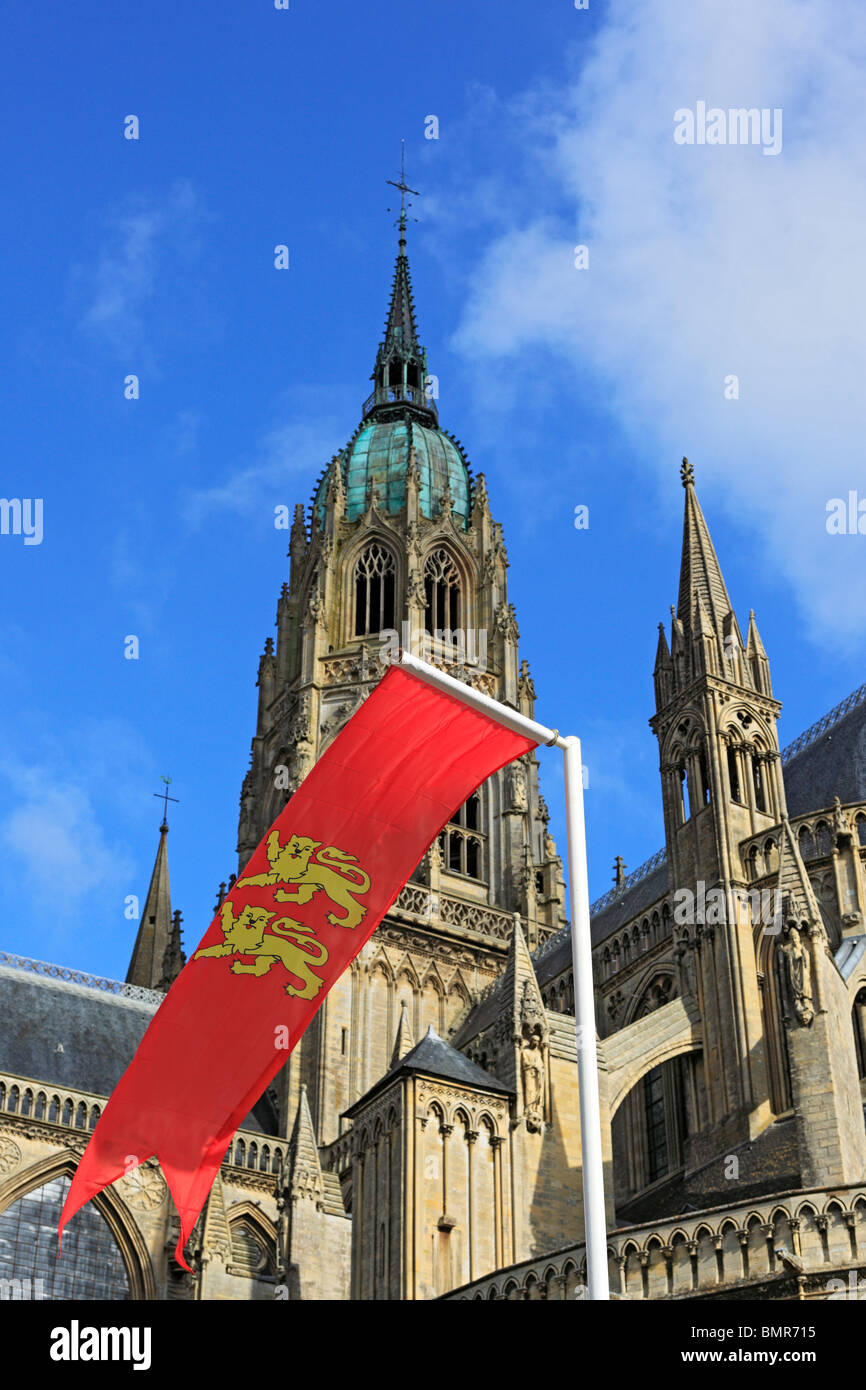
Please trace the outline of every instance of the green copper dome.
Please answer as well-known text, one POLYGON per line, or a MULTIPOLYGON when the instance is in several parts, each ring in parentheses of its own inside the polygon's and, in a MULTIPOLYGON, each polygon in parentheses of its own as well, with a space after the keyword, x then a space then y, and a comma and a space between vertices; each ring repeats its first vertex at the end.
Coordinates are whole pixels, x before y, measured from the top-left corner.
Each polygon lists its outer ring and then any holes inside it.
POLYGON ((371 504, 386 514, 397 514, 405 507, 407 470, 413 450, 420 479, 419 497, 421 513, 432 520, 440 514, 445 493, 449 491, 455 523, 467 528, 470 510, 471 488, 468 467, 459 444, 439 428, 435 393, 428 372, 426 351, 419 342, 405 238, 405 220, 401 214, 401 233, 384 336, 378 349, 371 379, 375 385, 363 407, 362 424, 346 448, 328 465, 313 497, 313 513, 323 524, 329 475, 335 466, 341 469, 348 520, 353 521, 363 515, 371 504))
MULTIPOLYGON (((470 508, 470 484, 467 465, 456 443, 446 433, 408 418, 387 420, 373 419, 366 420, 348 447, 333 463, 340 465, 345 490, 347 519, 354 522, 372 502, 383 513, 397 514, 405 507, 407 471, 411 447, 414 451, 420 477, 419 502, 422 513, 431 519, 439 515, 446 489, 450 490, 455 523, 467 527, 470 508)), ((314 510, 323 523, 329 468, 319 483, 314 500, 314 510)))

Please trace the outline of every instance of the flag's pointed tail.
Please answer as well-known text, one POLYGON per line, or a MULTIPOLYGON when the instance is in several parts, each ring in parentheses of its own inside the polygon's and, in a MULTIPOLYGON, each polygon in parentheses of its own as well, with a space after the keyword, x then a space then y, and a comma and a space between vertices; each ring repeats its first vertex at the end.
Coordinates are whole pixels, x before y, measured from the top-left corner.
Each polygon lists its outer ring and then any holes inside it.
MULTIPOLYGON (((184 1249, 191 1235, 219 1163, 209 1164, 189 1181, 189 1174, 181 1174, 171 1163, 160 1160, 162 1171, 178 1212, 180 1221, 180 1233, 175 1253, 176 1261, 189 1273, 195 1274, 184 1255, 184 1249)), ((114 1165, 113 1171, 107 1170, 103 1163, 98 1165, 88 1161, 89 1151, 85 1151, 77 1167, 58 1222, 58 1258, 62 1253, 62 1236, 66 1227, 79 1210, 115 1181, 132 1170, 128 1163, 114 1165), (88 1177, 89 1168, 99 1166, 101 1177, 95 1180, 88 1177)))

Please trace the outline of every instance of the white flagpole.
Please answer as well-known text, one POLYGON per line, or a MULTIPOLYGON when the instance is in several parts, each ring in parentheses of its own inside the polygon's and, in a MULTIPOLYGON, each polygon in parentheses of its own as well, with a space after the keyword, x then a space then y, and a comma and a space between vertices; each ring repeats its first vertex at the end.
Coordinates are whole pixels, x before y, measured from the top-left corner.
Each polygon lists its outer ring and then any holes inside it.
POLYGON ((581 749, 578 737, 565 737, 460 681, 410 653, 399 650, 390 659, 427 684, 450 695, 533 742, 562 748, 564 757, 570 909, 581 1132, 581 1146, 588 1295, 591 1300, 608 1300, 609 1294, 607 1243, 596 1032, 592 967, 581 749))

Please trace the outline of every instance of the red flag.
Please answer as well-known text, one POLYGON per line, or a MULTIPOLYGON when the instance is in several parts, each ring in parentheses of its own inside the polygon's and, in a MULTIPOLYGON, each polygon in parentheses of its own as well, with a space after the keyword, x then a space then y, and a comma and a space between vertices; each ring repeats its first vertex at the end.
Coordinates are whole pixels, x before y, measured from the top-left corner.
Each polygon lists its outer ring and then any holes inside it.
POLYGON ((76 1211, 111 1182, 156 1154, 182 1222, 176 1258, 187 1269, 183 1250, 235 1131, 286 1060, 334 983, 359 952, 440 830, 476 787, 500 767, 537 745, 397 667, 392 666, 303 782, 261 842, 151 1022, 132 1061, 113 1092, 77 1168, 60 1218, 59 1235, 76 1211))

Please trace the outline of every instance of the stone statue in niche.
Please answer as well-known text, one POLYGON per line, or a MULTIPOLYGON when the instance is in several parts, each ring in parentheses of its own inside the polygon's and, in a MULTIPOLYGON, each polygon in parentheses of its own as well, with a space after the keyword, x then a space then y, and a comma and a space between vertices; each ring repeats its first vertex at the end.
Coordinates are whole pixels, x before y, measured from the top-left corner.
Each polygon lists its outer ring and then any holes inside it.
POLYGON ((524 1113, 528 1129, 537 1133, 543 1126, 544 1098, 544 1060, 541 1048, 541 1040, 536 1032, 529 1039, 521 1048, 521 1071, 523 1090, 524 1113))
POLYGON ((792 923, 788 929, 786 945, 783 947, 787 977, 792 996, 795 1013, 799 1022, 805 1026, 810 1024, 814 1016, 811 980, 811 964, 808 947, 803 941, 798 927, 792 923))
POLYGON ((696 997, 698 993, 697 984, 697 973, 695 951, 695 947, 690 943, 685 946, 682 963, 682 990, 684 994, 690 994, 696 997))
POLYGON ((523 812, 528 811, 528 796, 526 772, 521 762, 517 761, 511 764, 509 769, 508 780, 509 801, 510 809, 523 812))
POLYGON ((529 1132, 538 1132, 544 1129, 546 1102, 547 1047, 548 1033, 546 1015, 527 979, 524 984, 520 1013, 520 1069, 523 1099, 524 1116, 529 1132))

